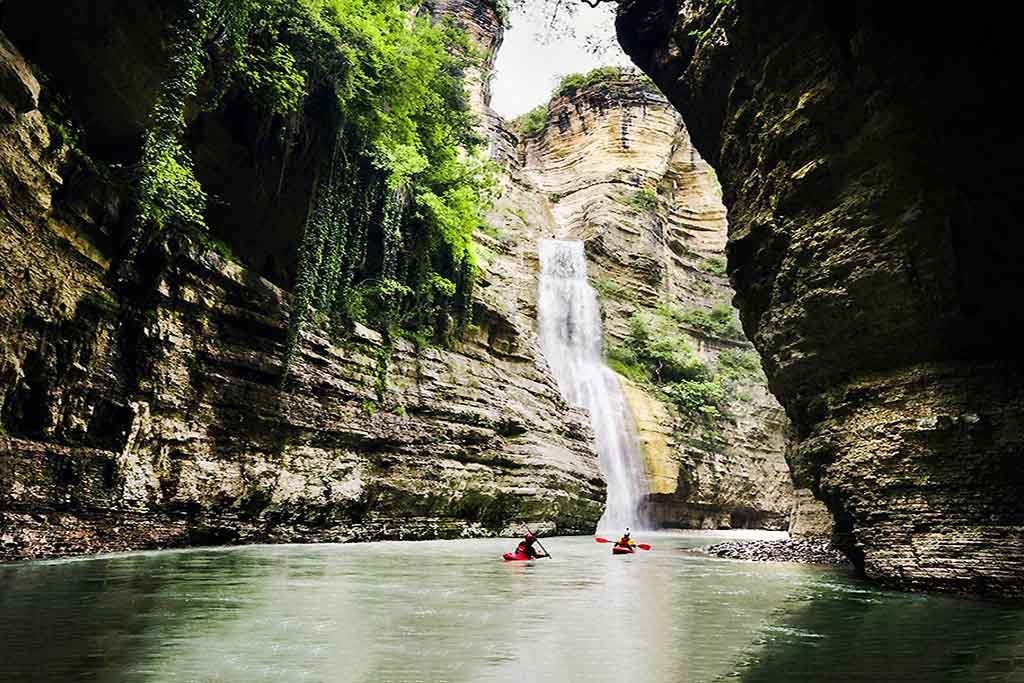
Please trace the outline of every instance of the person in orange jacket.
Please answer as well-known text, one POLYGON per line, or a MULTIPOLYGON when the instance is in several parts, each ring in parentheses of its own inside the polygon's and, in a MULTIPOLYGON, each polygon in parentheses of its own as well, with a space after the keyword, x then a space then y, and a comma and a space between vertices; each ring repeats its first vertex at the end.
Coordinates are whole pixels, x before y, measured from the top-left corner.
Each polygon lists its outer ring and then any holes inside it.
POLYGON ((622 537, 615 543, 615 547, 620 547, 628 549, 632 552, 636 552, 636 544, 630 537, 630 529, 627 527, 622 537))

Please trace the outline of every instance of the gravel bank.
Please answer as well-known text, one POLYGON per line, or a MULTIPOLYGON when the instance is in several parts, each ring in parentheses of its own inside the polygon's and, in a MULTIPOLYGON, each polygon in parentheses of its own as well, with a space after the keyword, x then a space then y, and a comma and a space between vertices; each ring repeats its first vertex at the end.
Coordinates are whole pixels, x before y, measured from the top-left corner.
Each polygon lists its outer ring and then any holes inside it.
POLYGON ((783 540, 768 540, 732 541, 694 548, 693 551, 724 558, 773 562, 792 562, 838 566, 849 566, 850 562, 842 553, 833 547, 828 539, 810 539, 796 540, 787 539, 783 540))

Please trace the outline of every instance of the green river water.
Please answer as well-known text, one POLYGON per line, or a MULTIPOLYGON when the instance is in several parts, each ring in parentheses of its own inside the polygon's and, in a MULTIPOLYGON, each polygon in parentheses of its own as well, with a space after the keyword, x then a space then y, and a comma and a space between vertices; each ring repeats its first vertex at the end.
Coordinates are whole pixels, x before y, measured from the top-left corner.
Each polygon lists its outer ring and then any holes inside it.
POLYGON ((0 681, 578 681, 1024 681, 1024 609, 1022 605, 880 591, 839 570, 820 567, 719 560, 687 550, 717 540, 714 535, 637 535, 656 549, 633 556, 612 557, 607 546, 579 537, 543 539, 555 559, 505 564, 498 557, 515 545, 510 539, 340 545, 258 546, 144 553, 0 566, 0 681))

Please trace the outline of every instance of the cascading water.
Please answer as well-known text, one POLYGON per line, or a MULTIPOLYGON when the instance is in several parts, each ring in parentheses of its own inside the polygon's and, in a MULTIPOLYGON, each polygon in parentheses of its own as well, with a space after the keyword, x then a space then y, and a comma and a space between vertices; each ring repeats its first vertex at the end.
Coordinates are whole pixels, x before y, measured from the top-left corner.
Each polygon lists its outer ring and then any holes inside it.
POLYGON ((643 528, 647 526, 644 504, 648 488, 639 445, 618 378, 604 363, 602 322, 596 293, 587 281, 586 261, 582 241, 541 240, 539 244, 540 274, 538 301, 538 317, 541 345, 564 399, 572 404, 584 407, 590 415, 601 467, 607 482, 607 500, 605 512, 599 523, 599 529, 618 530, 624 527, 643 528))

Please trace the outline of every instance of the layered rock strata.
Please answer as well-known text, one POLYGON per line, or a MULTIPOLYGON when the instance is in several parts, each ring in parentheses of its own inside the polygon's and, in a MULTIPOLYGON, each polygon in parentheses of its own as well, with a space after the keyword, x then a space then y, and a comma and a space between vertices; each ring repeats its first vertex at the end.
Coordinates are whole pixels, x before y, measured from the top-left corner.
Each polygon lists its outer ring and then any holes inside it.
MULTIPOLYGON (((109 275, 116 259, 120 195, 77 163, 39 110, 40 83, 13 43, 5 39, 0 44, 0 219, 2 230, 0 318, 0 559, 205 543, 447 537, 519 532, 524 519, 551 533, 590 532, 600 515, 605 493, 586 416, 563 402, 537 348, 530 321, 494 292, 515 292, 517 257, 506 249, 486 265, 477 308, 480 326, 458 349, 417 348, 399 339, 390 350, 375 332, 363 328, 341 343, 307 333, 287 382, 281 385, 289 296, 242 262, 226 259, 182 234, 143 254, 140 282, 114 290, 109 275)), ((210 221, 215 236, 243 233, 246 226, 210 221)), ((209 153, 199 135, 196 172, 203 177, 209 153)), ((117 96, 144 98, 147 91, 128 88, 117 96)), ((50 74, 52 88, 71 72, 50 74)))
MULTIPOLYGON (((705 264, 722 257, 726 233, 725 213, 713 172, 692 147, 684 123, 665 99, 640 77, 627 77, 552 100, 544 129, 519 141, 518 163, 509 166, 509 180, 494 219, 505 239, 518 244, 544 238, 584 240, 589 274, 601 300, 608 346, 622 345, 634 313, 665 308, 704 312, 727 303, 733 294, 726 279, 705 264)), ((792 488, 784 458, 786 419, 757 372, 738 380, 711 437, 653 387, 622 379, 626 397, 638 429, 652 492, 650 507, 657 525, 698 528, 758 527, 785 528, 792 504, 792 488)), ((745 339, 691 325, 679 333, 709 367, 715 368, 720 352, 753 350, 745 339)))
POLYGON ((771 384, 795 425, 798 443, 789 455, 794 477, 828 504, 847 554, 868 577, 901 587, 1008 594, 1024 594, 1024 379, 1016 332, 1023 324, 1024 272, 1016 255, 1021 251, 1019 172, 1024 142, 1006 102, 1013 98, 1014 30, 996 12, 945 13, 866 2, 834 4, 627 0, 621 4, 617 32, 626 51, 655 80, 687 120, 697 146, 720 173, 730 214, 729 268, 745 330, 760 352, 771 384))

